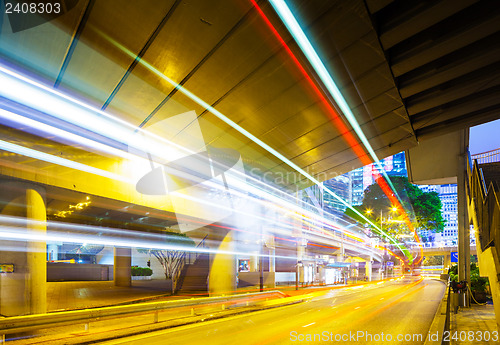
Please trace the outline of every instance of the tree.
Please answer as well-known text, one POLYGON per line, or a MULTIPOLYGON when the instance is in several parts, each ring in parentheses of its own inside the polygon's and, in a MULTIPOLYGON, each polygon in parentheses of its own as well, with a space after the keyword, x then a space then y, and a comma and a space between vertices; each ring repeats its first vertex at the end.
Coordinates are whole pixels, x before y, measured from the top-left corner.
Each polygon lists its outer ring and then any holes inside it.
POLYGON ((172 232, 167 232, 166 237, 166 244, 176 249, 138 249, 138 251, 144 253, 154 256, 159 262, 163 268, 166 279, 172 279, 172 293, 177 292, 177 285, 181 271, 184 265, 184 259, 186 251, 182 249, 194 247, 194 241, 184 234, 172 232))
POLYGON ((435 256, 425 257, 423 262, 423 266, 436 266, 443 265, 444 263, 444 255, 437 255, 439 256, 435 256))
MULTIPOLYGON (((395 176, 391 176, 390 179, 402 202, 402 205, 415 228, 419 230, 430 230, 434 232, 441 232, 444 228, 444 222, 441 212, 442 205, 437 192, 424 192, 414 185, 410 183, 406 177, 395 176)), ((362 214, 376 225, 382 225, 384 231, 392 235, 402 237, 411 235, 402 215, 392 210, 395 205, 392 205, 389 199, 382 190, 378 183, 374 183, 365 190, 364 195, 363 204, 355 207, 362 214)), ((346 209, 346 215, 364 224, 367 222, 350 209, 346 209)))

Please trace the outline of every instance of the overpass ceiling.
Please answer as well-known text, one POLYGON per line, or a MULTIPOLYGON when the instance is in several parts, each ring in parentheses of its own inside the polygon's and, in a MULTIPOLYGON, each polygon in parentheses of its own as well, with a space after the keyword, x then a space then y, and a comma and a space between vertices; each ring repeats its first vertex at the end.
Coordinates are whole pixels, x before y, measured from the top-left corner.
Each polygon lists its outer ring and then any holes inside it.
MULTIPOLYGON (((340 128, 317 94, 249 0, 190 1, 66 0, 67 12, 45 24, 31 27, 28 21, 14 15, 4 16, 0 34, 0 59, 39 78, 53 87, 76 96, 133 124, 144 128, 187 111, 195 110, 206 143, 220 147, 230 147, 239 151, 248 167, 258 167, 258 172, 289 173, 290 168, 185 95, 151 68, 176 82, 281 153, 297 165, 324 180, 361 166, 361 162, 345 139, 349 132, 355 136, 350 125, 340 128)), ((420 138, 498 118, 499 64, 499 8, 494 1, 407 1, 369 0, 342 1, 296 0, 289 3, 318 50, 377 155, 381 158, 414 146, 420 138)), ((264 13, 314 80, 318 79, 283 24, 266 1, 259 1, 264 13)), ((175 138, 196 124, 192 123, 171 137, 175 138)), ((47 144, 46 152, 62 150, 47 144)))
POLYGON ((497 119, 500 117, 500 32, 500 8, 497 1, 468 0, 418 1, 399 1, 368 0, 367 5, 382 46, 418 140, 423 140, 428 136, 438 135, 497 119))

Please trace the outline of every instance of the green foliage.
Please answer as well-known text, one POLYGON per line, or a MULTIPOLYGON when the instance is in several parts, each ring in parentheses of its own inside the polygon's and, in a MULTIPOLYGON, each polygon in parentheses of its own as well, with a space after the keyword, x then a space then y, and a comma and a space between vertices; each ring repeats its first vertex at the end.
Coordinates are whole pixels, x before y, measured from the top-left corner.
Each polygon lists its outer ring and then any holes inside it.
POLYGON ((486 291, 486 287, 489 283, 489 279, 485 277, 481 277, 479 273, 479 269, 476 263, 471 263, 470 266, 471 275, 470 282, 470 286, 472 291, 482 292, 486 291))
POLYGON ((166 232, 165 235, 165 244, 171 246, 172 249, 146 249, 148 248, 137 249, 139 252, 154 256, 163 267, 166 279, 172 279, 172 293, 175 293, 177 286, 177 281, 184 263, 184 256, 186 252, 185 250, 196 246, 193 240, 182 233, 166 232))
MULTIPOLYGON (((479 268, 473 261, 470 265, 470 274, 471 272, 470 285, 471 291, 482 292, 486 291, 486 287, 489 283, 489 278, 481 277, 479 272, 479 268)), ((449 273, 451 281, 458 281, 458 265, 454 265, 449 268, 449 273)))
POLYGON ((444 257, 443 255, 439 255, 437 256, 433 256, 425 257, 423 261, 423 266, 434 266, 443 265, 444 263, 444 257))
MULTIPOLYGON (((345 212, 345 216, 346 215, 350 218, 355 220, 358 222, 363 224, 366 223, 366 220, 364 219, 356 213, 351 208, 347 208, 345 212)), ((363 214, 364 210, 363 211, 362 206, 352 206, 352 208, 357 210, 358 211, 362 214, 363 214)), ((371 220, 370 217, 367 217, 367 218, 371 220)))
POLYGON ((151 276, 153 272, 151 268, 147 267, 142 267, 132 266, 131 269, 131 275, 134 276, 151 276))
MULTIPOLYGON (((444 222, 441 212, 442 205, 437 192, 425 193, 417 187, 409 182, 406 177, 396 176, 391 176, 390 179, 400 197, 403 206, 410 220, 414 223, 416 228, 420 230, 432 230, 436 232, 441 232, 444 228, 444 222)), ((379 227, 381 220, 380 215, 382 210, 383 224, 383 230, 393 235, 409 233, 409 231, 401 216, 394 212, 390 211, 392 204, 381 188, 378 183, 374 183, 365 190, 363 204, 355 208, 379 227), (372 210, 371 214, 366 213, 367 210, 372 210), (390 217, 390 221, 386 220, 390 217)), ((350 217, 359 222, 365 225, 366 221, 352 210, 348 209, 345 214, 350 217)))

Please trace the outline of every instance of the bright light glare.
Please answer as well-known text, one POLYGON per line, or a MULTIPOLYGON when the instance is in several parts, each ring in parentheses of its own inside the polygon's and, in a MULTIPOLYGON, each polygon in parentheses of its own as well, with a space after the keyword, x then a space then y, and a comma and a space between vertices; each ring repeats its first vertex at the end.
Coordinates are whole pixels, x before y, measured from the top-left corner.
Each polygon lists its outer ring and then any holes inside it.
MULTIPOLYGON (((333 79, 294 16, 286 4, 284 0, 270 0, 271 4, 282 20, 313 67, 327 89, 334 99, 372 158, 375 164, 383 175, 385 179, 400 202, 402 202, 386 172, 365 135, 361 129, 355 117, 342 94, 335 83, 333 79)), ((359 215, 366 220, 387 237, 391 242, 395 243, 392 237, 388 235, 356 210, 348 206, 359 215)), ((408 257, 411 261, 413 259, 410 253, 402 248, 400 248, 408 257)), ((327 189, 327 192, 338 199, 332 192, 327 189)), ((346 201, 338 200, 344 203, 346 201)))
MULTIPOLYGON (((315 184, 319 186, 321 182, 261 140, 243 128, 216 109, 176 82, 165 75, 149 63, 141 59, 139 63, 156 75, 173 86, 180 92, 195 102, 209 111, 218 118, 251 140, 301 174, 315 184)), ((324 191, 329 194, 358 215, 370 224, 382 234, 391 242, 398 246, 399 246, 398 242, 391 236, 385 232, 377 225, 367 218, 360 212, 354 208, 342 198, 328 188, 324 187, 324 191)), ((132 58, 136 58, 136 55, 125 47, 104 33, 96 29, 95 29, 98 33, 121 50, 132 58)), ((411 255, 405 248, 401 247, 399 248, 412 260, 411 255)))
POLYGON ((128 183, 133 183, 130 180, 119 175, 100 169, 59 157, 25 147, 14 144, 1 140, 0 141, 0 149, 8 151, 54 164, 63 166, 82 171, 97 175, 115 180, 122 181, 128 183))

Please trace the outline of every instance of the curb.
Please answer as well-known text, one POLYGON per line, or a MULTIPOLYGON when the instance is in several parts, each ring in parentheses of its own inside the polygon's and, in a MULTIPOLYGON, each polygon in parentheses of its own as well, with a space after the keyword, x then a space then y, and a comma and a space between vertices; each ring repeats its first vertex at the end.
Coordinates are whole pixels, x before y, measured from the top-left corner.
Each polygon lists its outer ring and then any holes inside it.
MULTIPOLYGON (((435 345, 448 344, 443 339, 444 332, 449 330, 449 317, 448 298, 447 289, 445 288, 443 296, 439 304, 435 315, 430 327, 428 334, 424 343, 424 345, 435 345)), ((442 280, 437 280, 444 284, 448 288, 448 283, 442 280)))
POLYGON ((134 327, 109 331, 103 331, 98 333, 80 332, 71 334, 71 338, 66 334, 60 337, 54 336, 43 336, 17 341, 14 344, 36 344, 49 342, 54 345, 65 344, 69 345, 78 344, 84 345, 113 340, 147 333, 169 329, 187 325, 205 322, 243 314, 249 314, 255 312, 287 306, 302 303, 310 298, 303 296, 284 298, 285 302, 281 299, 264 301, 260 302, 261 305, 246 307, 247 306, 229 308, 215 313, 207 314, 202 314, 175 319, 166 320, 151 324, 134 326, 134 327))

